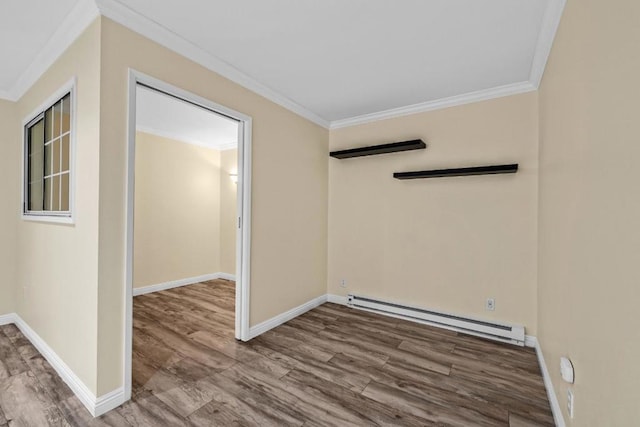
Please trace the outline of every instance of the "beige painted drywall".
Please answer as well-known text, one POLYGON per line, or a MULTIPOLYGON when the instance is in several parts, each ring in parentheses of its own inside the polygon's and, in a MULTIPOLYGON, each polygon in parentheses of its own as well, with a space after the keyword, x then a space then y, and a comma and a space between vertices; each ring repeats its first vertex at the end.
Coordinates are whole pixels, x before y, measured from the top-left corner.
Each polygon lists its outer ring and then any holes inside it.
POLYGON ((333 150, 420 138, 428 143, 425 150, 341 160, 329 160, 330 195, 329 200, 329 293, 343 295, 352 292, 475 317, 519 323, 527 327, 527 333, 535 333, 536 315, 537 100, 535 92, 331 131, 330 146, 333 150), (399 181, 392 177, 393 172, 496 164, 520 163, 518 174, 399 181), (496 299, 496 310, 492 312, 483 309, 488 296, 496 299), (341 279, 346 279, 346 289, 339 286, 341 279))
MULTIPOLYGON (((97 392, 97 368, 98 250, 98 180, 99 176, 100 42, 101 22, 97 19, 22 97, 17 104, 19 121, 30 118, 29 115, 73 77, 77 78, 76 142, 75 155, 75 225, 66 225, 18 220, 17 265, 18 269, 16 287, 18 313, 73 371, 93 393, 97 392)), ((12 161, 18 165, 22 163, 21 154, 14 150, 12 161)), ((12 204, 16 217, 19 211, 19 203, 16 199, 12 204)))
POLYGON ((17 112, 17 105, 12 102, 0 100, 0 145, 2 152, 0 156, 0 301, 0 315, 16 312, 16 302, 15 298, 17 274, 17 253, 16 248, 18 243, 17 236, 18 217, 20 210, 20 156, 21 151, 20 128, 17 112))
POLYGON ((220 219, 220 271, 232 275, 236 275, 236 256, 237 214, 237 184, 232 181, 230 177, 231 174, 237 174, 237 149, 220 151, 221 166, 220 187, 221 206, 220 219))
POLYGON ((220 254, 221 182, 220 151, 137 131, 136 138, 134 248, 134 287, 141 287, 220 272, 220 254))
POLYGON ((632 0, 617 0, 609 2, 568 0, 540 90, 540 123, 539 300, 538 304, 539 338, 567 425, 576 426, 634 426, 640 424, 640 332, 637 319, 640 300, 640 169, 637 164, 640 159, 640 56, 638 48, 640 37, 640 3, 632 0), (571 386, 560 379, 559 358, 567 355, 575 365, 575 384, 571 386), (575 393, 575 418, 570 420, 565 409, 568 387, 575 393))
POLYGON ((100 135, 100 186, 98 346, 98 393, 106 393, 122 385, 122 359, 124 296, 125 202, 128 68, 132 68, 253 117, 252 241, 250 323, 254 325, 326 293, 327 221, 327 173, 328 131, 246 89, 123 27, 106 18, 102 18, 100 119, 102 124, 100 135))

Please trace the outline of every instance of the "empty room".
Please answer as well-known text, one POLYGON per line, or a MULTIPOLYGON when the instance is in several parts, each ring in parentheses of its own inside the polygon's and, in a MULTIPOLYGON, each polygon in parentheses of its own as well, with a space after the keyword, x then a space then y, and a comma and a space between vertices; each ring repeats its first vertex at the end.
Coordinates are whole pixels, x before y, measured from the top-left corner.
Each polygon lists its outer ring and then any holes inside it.
POLYGON ((640 277, 639 117, 640 109, 640 3, 629 0, 378 0, 316 1, 308 0, 147 2, 140 0, 27 0, 0 4, 0 333, 0 426, 534 426, 640 426, 640 335, 636 324, 640 277))

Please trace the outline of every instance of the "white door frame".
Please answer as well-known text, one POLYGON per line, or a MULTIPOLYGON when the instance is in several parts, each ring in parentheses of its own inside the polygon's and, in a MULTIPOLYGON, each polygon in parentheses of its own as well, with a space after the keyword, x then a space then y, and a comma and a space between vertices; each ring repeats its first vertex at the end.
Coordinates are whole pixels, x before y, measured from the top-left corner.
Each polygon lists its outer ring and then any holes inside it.
POLYGON ((246 115, 137 71, 129 69, 128 96, 128 120, 126 202, 125 301, 124 387, 126 401, 131 398, 132 379, 133 291, 134 198, 135 184, 135 148, 136 126, 136 88, 139 83, 184 100, 235 120, 239 121, 238 144, 237 219, 236 272, 235 333, 235 338, 246 342, 250 339, 249 332, 250 254, 251 236, 251 162, 252 118, 246 115))

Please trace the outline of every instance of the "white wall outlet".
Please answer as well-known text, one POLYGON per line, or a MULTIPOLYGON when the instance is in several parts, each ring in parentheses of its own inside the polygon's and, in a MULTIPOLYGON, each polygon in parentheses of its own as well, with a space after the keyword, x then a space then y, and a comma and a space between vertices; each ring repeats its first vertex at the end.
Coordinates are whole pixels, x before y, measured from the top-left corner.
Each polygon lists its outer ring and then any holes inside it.
POLYGON ((494 311, 495 309, 495 299, 493 298, 487 298, 485 308, 487 309, 485 310, 494 311))
POLYGON ((347 284, 346 279, 341 279, 340 282, 340 287, 342 288, 346 288, 347 286, 347 284))
POLYGON ((569 415, 569 416, 572 420, 574 417, 574 397, 573 393, 571 389, 568 389, 567 394, 567 411, 569 415))

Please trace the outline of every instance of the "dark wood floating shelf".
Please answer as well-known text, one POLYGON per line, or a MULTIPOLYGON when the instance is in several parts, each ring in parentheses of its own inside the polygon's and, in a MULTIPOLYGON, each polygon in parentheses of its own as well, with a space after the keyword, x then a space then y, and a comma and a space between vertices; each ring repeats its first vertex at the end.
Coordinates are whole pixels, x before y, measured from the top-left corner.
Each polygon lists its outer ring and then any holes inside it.
POLYGON ((413 179, 432 178, 456 176, 487 175, 488 174, 499 174, 516 173, 518 170, 518 164, 507 164, 503 165, 484 166, 474 167, 459 168, 404 172, 397 172, 393 174, 393 178, 404 180, 413 179))
POLYGON ((390 153, 414 150, 422 149, 426 149, 426 143, 420 139, 413 140, 365 147, 330 152, 330 156, 335 158, 342 159, 390 153))

